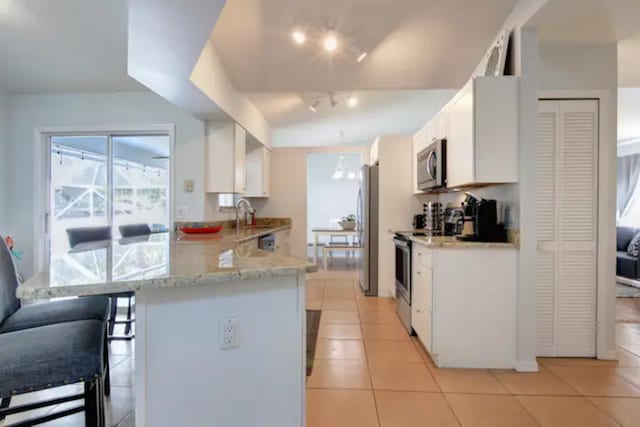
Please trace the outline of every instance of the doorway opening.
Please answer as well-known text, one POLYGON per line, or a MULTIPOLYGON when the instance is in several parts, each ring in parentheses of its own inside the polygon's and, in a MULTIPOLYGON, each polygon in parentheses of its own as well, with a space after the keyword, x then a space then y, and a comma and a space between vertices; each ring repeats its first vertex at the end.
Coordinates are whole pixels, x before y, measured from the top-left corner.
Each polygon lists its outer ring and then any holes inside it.
MULTIPOLYGON (((635 88, 624 88, 619 91, 619 100, 618 123, 619 134, 617 158, 617 174, 616 178, 617 192, 616 215, 616 322, 618 326, 618 335, 622 337, 629 331, 634 332, 640 342, 640 133, 635 123, 636 113, 640 107, 640 91, 635 88)), ((628 343, 623 337, 624 342, 618 343, 624 349, 629 350, 628 343)))
POLYGON ((356 219, 363 161, 361 153, 323 152, 325 153, 312 153, 307 156, 307 238, 309 259, 323 269, 355 269, 359 263, 360 253, 360 244, 356 226, 356 219))

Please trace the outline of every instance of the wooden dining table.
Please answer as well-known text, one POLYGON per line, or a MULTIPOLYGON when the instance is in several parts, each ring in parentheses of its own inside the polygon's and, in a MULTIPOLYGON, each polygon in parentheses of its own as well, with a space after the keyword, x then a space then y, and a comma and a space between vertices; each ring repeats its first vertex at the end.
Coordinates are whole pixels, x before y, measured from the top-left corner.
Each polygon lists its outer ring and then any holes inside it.
POLYGON ((311 230, 314 236, 313 241, 313 264, 317 266, 317 252, 319 244, 319 237, 323 235, 332 236, 347 236, 347 239, 351 238, 352 243, 355 243, 355 240, 358 235, 358 229, 346 230, 339 227, 320 227, 318 228, 314 228, 311 230))

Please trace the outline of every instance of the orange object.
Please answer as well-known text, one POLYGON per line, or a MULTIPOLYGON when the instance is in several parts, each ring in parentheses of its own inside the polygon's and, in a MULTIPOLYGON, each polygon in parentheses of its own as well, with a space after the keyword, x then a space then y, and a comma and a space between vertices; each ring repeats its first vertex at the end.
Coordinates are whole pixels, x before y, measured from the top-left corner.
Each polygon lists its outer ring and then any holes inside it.
POLYGON ((184 226, 180 227, 180 231, 187 234, 209 234, 216 233, 222 230, 222 226, 199 227, 189 227, 184 226))

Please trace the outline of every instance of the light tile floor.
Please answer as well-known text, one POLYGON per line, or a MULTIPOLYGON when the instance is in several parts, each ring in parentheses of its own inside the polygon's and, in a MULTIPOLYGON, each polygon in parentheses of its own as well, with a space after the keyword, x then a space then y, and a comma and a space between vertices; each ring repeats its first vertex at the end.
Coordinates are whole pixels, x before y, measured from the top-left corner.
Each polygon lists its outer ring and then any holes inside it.
MULTIPOLYGON (((307 308, 323 310, 313 373, 307 381, 307 427, 431 427, 448 426, 525 427, 531 426, 592 427, 609 426, 640 427, 640 324, 620 323, 616 325, 619 362, 584 359, 539 359, 540 373, 519 373, 509 370, 437 369, 417 339, 409 337, 395 314, 392 299, 363 297, 358 288, 355 273, 347 270, 321 270, 308 278, 307 308)), ((625 301, 622 305, 625 320, 631 318, 630 307, 634 305, 625 301)))
MULTIPOLYGON (((309 277, 307 289, 307 308, 323 310, 313 373, 307 382, 307 427, 431 427, 448 426, 525 427, 529 426, 588 427, 613 426, 640 427, 640 324, 620 323, 616 325, 619 362, 578 359, 540 359, 540 372, 524 374, 506 370, 471 370, 437 369, 417 339, 408 337, 395 313, 391 299, 363 297, 357 287, 355 272, 347 270, 321 271, 309 277)), ((115 342, 110 345, 112 373, 112 396, 107 399, 107 426, 133 427, 134 343, 115 342)), ((71 393, 77 385, 25 395, 14 400, 15 404, 71 393)), ((82 413, 41 425, 46 426, 84 426, 82 413)), ((623 306, 625 320, 635 315, 628 310, 632 304, 625 302, 623 306)), ((15 416, 4 421, 12 423, 24 418, 15 416)))

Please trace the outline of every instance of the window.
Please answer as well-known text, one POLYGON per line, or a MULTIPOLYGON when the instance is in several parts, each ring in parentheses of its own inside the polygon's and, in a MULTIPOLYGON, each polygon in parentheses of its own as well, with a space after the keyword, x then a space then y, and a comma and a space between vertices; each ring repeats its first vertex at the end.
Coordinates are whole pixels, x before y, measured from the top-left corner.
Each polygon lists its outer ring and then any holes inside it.
POLYGON ((49 140, 50 169, 48 178, 50 205, 49 227, 50 235, 47 249, 52 263, 70 249, 66 230, 70 228, 104 226, 111 226, 113 238, 119 238, 119 225, 144 223, 153 228, 168 228, 170 219, 170 170, 169 166, 170 152, 170 136, 165 134, 151 135, 117 135, 111 134, 89 135, 50 135, 49 140))
POLYGON ((235 210, 235 204, 240 197, 238 194, 232 193, 219 193, 218 196, 218 206, 219 210, 235 210))
POLYGON ((623 226, 636 228, 640 228, 640 183, 636 183, 635 189, 628 206, 623 215, 619 220, 619 225, 623 226))

